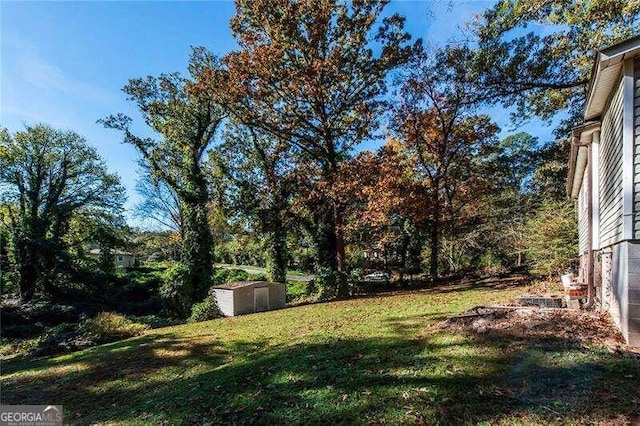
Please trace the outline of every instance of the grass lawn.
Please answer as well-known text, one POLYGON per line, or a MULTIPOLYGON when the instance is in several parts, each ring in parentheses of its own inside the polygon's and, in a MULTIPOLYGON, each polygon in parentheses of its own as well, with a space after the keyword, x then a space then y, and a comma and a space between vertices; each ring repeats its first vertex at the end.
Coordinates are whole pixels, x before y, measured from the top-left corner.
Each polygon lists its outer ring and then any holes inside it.
POLYGON ((499 285, 462 288, 448 288, 311 305, 253 315, 153 330, 143 336, 55 358, 32 361, 13 361, 2 366, 2 404, 63 404, 68 423, 186 424, 221 423, 391 423, 488 424, 626 422, 640 421, 640 366, 631 359, 597 347, 584 347, 569 340, 458 334, 434 326, 448 316, 478 304, 505 301, 524 291, 520 288, 499 285))

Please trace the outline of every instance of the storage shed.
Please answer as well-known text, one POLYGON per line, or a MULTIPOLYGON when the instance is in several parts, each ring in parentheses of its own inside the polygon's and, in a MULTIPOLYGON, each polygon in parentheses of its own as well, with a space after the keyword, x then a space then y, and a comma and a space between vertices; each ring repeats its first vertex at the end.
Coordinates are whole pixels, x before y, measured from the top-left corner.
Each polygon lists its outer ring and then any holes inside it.
POLYGON ((286 304, 285 284, 263 281, 248 281, 231 283, 221 286, 217 286, 213 287, 217 303, 221 313, 225 316, 233 316, 284 308, 286 304))

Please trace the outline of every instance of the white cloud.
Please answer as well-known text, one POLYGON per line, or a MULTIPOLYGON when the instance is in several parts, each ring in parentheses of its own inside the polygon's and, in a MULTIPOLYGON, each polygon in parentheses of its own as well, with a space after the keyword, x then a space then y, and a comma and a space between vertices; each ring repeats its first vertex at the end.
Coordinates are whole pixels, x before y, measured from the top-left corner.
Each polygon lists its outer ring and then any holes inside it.
POLYGON ((28 51, 15 57, 15 63, 14 68, 17 73, 13 76, 39 89, 56 91, 63 95, 95 102, 109 104, 117 100, 116 95, 100 87, 80 81, 69 76, 61 69, 57 66, 49 63, 32 52, 28 51))

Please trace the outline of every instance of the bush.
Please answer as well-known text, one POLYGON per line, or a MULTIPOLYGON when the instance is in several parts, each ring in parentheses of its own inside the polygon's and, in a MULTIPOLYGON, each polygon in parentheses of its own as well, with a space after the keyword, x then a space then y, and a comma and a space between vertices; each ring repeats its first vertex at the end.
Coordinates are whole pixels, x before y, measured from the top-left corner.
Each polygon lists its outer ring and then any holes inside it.
POLYGON ((317 266, 315 270, 315 276, 313 282, 310 283, 309 290, 317 293, 318 300, 327 300, 335 298, 337 294, 338 282, 337 272, 332 271, 330 268, 319 266, 317 266))
POLYGON ((214 282, 219 285, 228 283, 233 282, 241 281, 245 281, 249 280, 250 275, 246 271, 239 269, 232 269, 220 268, 215 270, 214 277, 214 282))
POLYGON ((221 317, 222 316, 215 299, 215 294, 212 288, 207 298, 201 302, 193 305, 191 315, 188 321, 191 322, 198 322, 205 321, 221 317))
POLYGON ((127 318, 133 322, 146 325, 153 329, 158 328, 174 325, 179 323, 178 321, 156 315, 142 315, 144 316, 127 315, 127 318))
POLYGON ((88 320, 81 325, 81 333, 96 343, 104 343, 127 338, 141 335, 145 331, 149 329, 148 325, 136 323, 119 314, 108 312, 103 312, 88 320))
POLYGON ((185 318, 189 315, 191 307, 189 304, 189 299, 185 295, 190 293, 190 289, 187 280, 188 274, 188 270, 184 265, 178 264, 167 269, 163 275, 163 283, 160 289, 160 293, 166 308, 171 315, 180 318, 185 318))
POLYGON ((247 281, 268 281, 267 275, 260 273, 257 274, 248 274, 247 281))
POLYGON ((67 352, 76 349, 76 345, 75 344, 80 334, 77 327, 77 324, 71 323, 63 323, 47 329, 46 329, 37 342, 37 346, 29 347, 29 351, 32 355, 39 356, 47 356, 62 352, 67 352))
POLYGON ((288 280, 286 284, 286 296, 287 302, 298 301, 296 300, 301 299, 307 295, 308 289, 308 283, 303 281, 296 281, 288 280))
POLYGON ((531 261, 531 272, 537 275, 548 276, 561 273, 573 266, 577 255, 577 228, 572 204, 564 201, 544 201, 533 217, 526 221, 525 228, 526 253, 531 261))

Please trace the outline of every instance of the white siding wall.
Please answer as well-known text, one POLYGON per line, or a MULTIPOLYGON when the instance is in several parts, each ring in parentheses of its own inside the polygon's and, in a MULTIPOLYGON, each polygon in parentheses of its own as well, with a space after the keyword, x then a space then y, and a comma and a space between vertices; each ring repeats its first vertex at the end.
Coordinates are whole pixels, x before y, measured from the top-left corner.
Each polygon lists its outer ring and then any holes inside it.
POLYGON ((622 240, 623 205, 622 164, 622 84, 620 84, 614 94, 602 121, 599 156, 600 168, 600 177, 599 188, 600 198, 599 202, 600 208, 600 247, 606 247, 622 240))
POLYGON ((640 239, 640 58, 636 58, 634 64, 634 225, 634 239, 640 239))
POLYGON ((578 196, 577 205, 578 224, 579 244, 579 254, 585 254, 588 250, 588 213, 587 190, 588 183, 587 180, 587 173, 585 172, 582 179, 581 188, 578 196))

